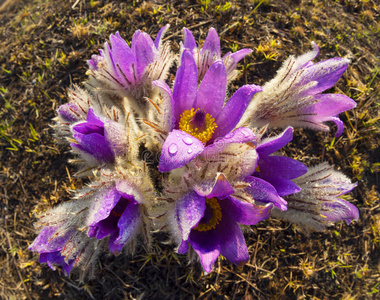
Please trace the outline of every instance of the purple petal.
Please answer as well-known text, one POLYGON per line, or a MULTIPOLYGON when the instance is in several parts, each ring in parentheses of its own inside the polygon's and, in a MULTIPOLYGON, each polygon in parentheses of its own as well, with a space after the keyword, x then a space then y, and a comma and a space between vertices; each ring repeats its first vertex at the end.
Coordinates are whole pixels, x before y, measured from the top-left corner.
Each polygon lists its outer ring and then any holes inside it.
POLYGON ((268 204, 264 206, 258 206, 251 203, 243 202, 236 199, 232 197, 227 198, 219 202, 224 208, 224 210, 228 212, 229 216, 239 223, 246 225, 254 225, 263 220, 268 218, 270 214, 273 204, 268 204))
POLYGON ((344 123, 337 117, 329 117, 331 118, 327 118, 323 121, 330 121, 334 122, 337 127, 337 132, 335 133, 335 137, 338 137, 342 135, 344 128, 344 123))
POLYGON ((289 157, 279 156, 268 156, 261 159, 260 158, 258 163, 260 171, 259 173, 261 178, 265 179, 265 177, 273 177, 287 179, 293 179, 298 177, 306 173, 308 169, 304 164, 296 160, 289 157))
POLYGON ((47 252, 52 252, 59 251, 63 249, 68 240, 76 229, 74 230, 70 230, 63 235, 58 237, 54 237, 59 234, 59 226, 55 227, 45 227, 40 233, 34 241, 29 247, 28 249, 34 252, 38 252, 42 253, 47 252))
MULTIPOLYGON (((87 221, 87 226, 93 226, 97 223, 107 218, 120 199, 121 197, 120 193, 116 190, 115 186, 111 188, 106 188, 101 191, 95 198, 92 207, 91 207, 87 221)), ((94 236, 89 236, 92 237, 94 236)))
POLYGON ((184 40, 184 48, 186 48, 192 51, 196 48, 197 48, 197 45, 193 36, 191 32, 191 31, 186 28, 183 28, 184 40))
POLYGON ((106 141, 105 137, 97 133, 88 134, 86 135, 74 133, 74 139, 80 140, 80 144, 76 144, 72 143, 71 147, 84 151, 92 155, 98 160, 103 162, 110 163, 114 161, 114 155, 112 151, 109 146, 108 142, 106 141))
POLYGON ((140 213, 139 206, 136 202, 131 201, 126 208, 123 213, 118 222, 117 227, 120 229, 116 240, 112 235, 109 241, 109 248, 112 253, 119 253, 123 247, 127 242, 135 233, 137 228, 140 223, 140 213))
POLYGON ((245 180, 252 185, 245 190, 252 196, 254 200, 266 203, 272 203, 276 206, 282 210, 287 210, 287 205, 286 207, 287 202, 282 198, 278 194, 275 188, 267 182, 259 178, 248 176, 245 180))
POLYGON ((319 94, 314 97, 319 101, 312 105, 312 107, 304 111, 307 112, 313 112, 317 114, 320 118, 334 116, 351 109, 356 107, 357 103, 352 99, 347 96, 340 94, 319 94))
POLYGON ((301 86, 306 84, 312 81, 316 81, 319 83, 317 85, 307 90, 307 95, 314 95, 322 92, 330 88, 337 82, 344 72, 351 60, 344 58, 337 57, 320 62, 303 69, 302 76, 300 82, 296 84, 301 86))
POLYGON ((143 32, 138 37, 132 46, 133 51, 135 56, 136 56, 136 76, 138 80, 141 80, 144 74, 145 68, 151 63, 155 60, 154 44, 152 40, 148 34, 143 32))
POLYGON ((187 242, 186 241, 182 241, 178 248, 178 253, 181 254, 185 254, 188 250, 189 246, 187 242))
POLYGON ((204 146, 202 142, 196 138, 187 133, 180 130, 174 130, 170 132, 163 145, 162 148, 159 164, 159 172, 168 172, 177 168, 183 167, 185 165, 201 153, 203 152, 204 146))
POLYGON ((119 79, 125 82, 125 78, 127 79, 129 84, 134 84, 135 82, 133 67, 133 64, 136 64, 136 59, 134 54, 130 48, 125 40, 121 38, 119 32, 116 32, 116 34, 110 36, 110 40, 112 49, 112 55, 113 61, 116 66, 115 67, 117 74, 119 74, 119 79), (121 70, 123 74, 120 73, 120 69, 121 70), (119 67, 118 69, 117 64, 119 67))
POLYGON ((245 85, 237 90, 234 94, 229 100, 220 113, 216 116, 215 121, 218 127, 216 129, 213 136, 214 138, 221 137, 225 135, 233 129, 234 129, 237 124, 241 118, 252 98, 257 92, 262 91, 261 87, 254 85, 245 85))
POLYGON ((174 111, 174 116, 178 124, 180 119, 180 115, 185 111, 191 109, 196 100, 197 93, 198 79, 198 69, 194 59, 192 55, 188 50, 184 50, 182 54, 181 63, 180 67, 177 70, 175 81, 173 89, 174 111))
POLYGON ((108 147, 113 151, 114 156, 123 156, 126 152, 128 149, 128 142, 127 144, 125 137, 124 139, 125 129, 121 124, 113 121, 108 121, 104 123, 104 135, 107 142, 108 147))
POLYGON ((280 178, 265 177, 263 179, 272 185, 276 190, 279 196, 284 197, 298 192, 302 189, 299 187, 293 182, 291 180, 280 178))
MULTIPOLYGON (((192 230, 189 237, 189 242, 199 257, 203 268, 207 273, 211 272, 216 261, 220 253, 220 244, 224 238, 228 238, 231 236, 227 236, 220 230, 215 229, 213 230, 201 232, 196 230, 192 230)), ((224 224, 221 223, 216 226, 219 227, 224 224)), ((227 221, 228 225, 233 223, 227 221)))
POLYGON ((77 122, 82 120, 81 115, 83 113, 78 106, 74 103, 68 103, 61 105, 58 109, 58 113, 63 119, 68 121, 71 122, 77 122))
POLYGON ((243 49, 242 49, 234 53, 233 53, 230 55, 232 59, 233 59, 235 63, 237 63, 243 58, 248 55, 252 53, 252 51, 254 50, 245 48, 243 49))
POLYGON ((344 128, 344 124, 339 118, 334 116, 345 111, 353 108, 357 105, 355 101, 348 97, 344 95, 340 94, 321 94, 314 97, 320 101, 306 108, 301 112, 306 114, 310 113, 316 115, 310 117, 313 122, 319 123, 323 122, 330 121, 334 122, 338 128, 337 132, 335 136, 338 137, 342 134, 344 128))
POLYGON ((170 25, 168 24, 166 25, 165 26, 161 28, 156 37, 154 44, 156 49, 158 50, 161 43, 162 38, 165 34, 168 29, 169 29, 170 25))
POLYGON ((74 260, 69 261, 69 265, 65 262, 64 258, 58 250, 57 252, 45 253, 41 253, 39 258, 39 262, 42 263, 47 263, 47 264, 52 270, 56 270, 55 266, 53 265, 57 264, 62 267, 65 275, 66 277, 70 272, 73 267, 74 260))
POLYGON ((206 38, 204 42, 204 44, 202 48, 201 53, 202 54, 206 51, 210 51, 210 53, 215 53, 218 58, 220 58, 220 42, 219 37, 216 30, 214 28, 210 28, 210 29, 206 38))
POLYGON ((259 145, 256 149, 260 157, 262 158, 271 154, 277 151, 286 145, 292 140, 293 136, 293 129, 292 127, 288 127, 279 135, 275 137, 264 139, 259 145))
POLYGON ((199 222, 203 216, 205 211, 206 207, 205 197, 198 195, 196 192, 192 191, 176 202, 176 220, 183 239, 185 241, 187 241, 192 228, 196 227, 199 222))
POLYGON ((227 81, 227 76, 224 64, 221 60, 216 60, 210 67, 206 73, 199 87, 195 107, 200 108, 214 117, 219 114, 223 106, 225 98, 226 93, 227 81))
POLYGON ((222 255, 230 261, 236 265, 240 266, 248 262, 249 256, 247 247, 244 236, 238 224, 233 222, 229 227, 224 230, 224 234, 229 236, 229 238, 221 241, 220 246, 221 246, 220 253, 222 255))
POLYGON ((212 249, 203 248, 202 245, 194 242, 191 244, 193 248, 198 255, 200 259, 202 266, 206 273, 210 273, 213 269, 215 263, 220 253, 220 245, 218 248, 212 249))
POLYGON ((341 199, 336 199, 336 201, 332 202, 325 203, 323 208, 325 209, 321 212, 329 221, 334 222, 344 220, 349 224, 351 220, 358 220, 359 216, 359 212, 357 208, 352 204, 348 202, 341 199))

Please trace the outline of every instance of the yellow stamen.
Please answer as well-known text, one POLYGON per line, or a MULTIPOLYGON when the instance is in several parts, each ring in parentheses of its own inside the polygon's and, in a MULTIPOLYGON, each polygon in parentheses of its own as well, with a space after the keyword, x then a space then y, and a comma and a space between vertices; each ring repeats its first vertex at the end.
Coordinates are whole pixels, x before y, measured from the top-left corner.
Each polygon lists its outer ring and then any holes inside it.
POLYGON ((217 224, 219 224, 220 221, 222 217, 221 207, 220 206, 217 198, 214 197, 210 199, 206 198, 206 210, 210 210, 211 212, 211 218, 206 222, 208 223, 199 223, 197 227, 193 229, 200 231, 207 231, 215 228, 217 224))
POLYGON ((180 116, 179 127, 180 130, 184 131, 200 140, 205 144, 211 139, 214 132, 217 127, 215 120, 209 113, 205 114, 204 120, 204 124, 203 128, 197 128, 194 121, 194 117, 200 109, 198 107, 195 111, 193 107, 190 111, 188 110, 184 111, 182 115, 180 116))

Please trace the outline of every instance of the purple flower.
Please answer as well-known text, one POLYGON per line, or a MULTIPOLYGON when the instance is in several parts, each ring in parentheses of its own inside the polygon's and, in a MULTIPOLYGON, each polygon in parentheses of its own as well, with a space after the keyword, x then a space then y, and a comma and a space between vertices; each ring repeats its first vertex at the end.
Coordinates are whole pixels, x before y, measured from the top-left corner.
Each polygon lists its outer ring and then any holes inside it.
POLYGON ((270 155, 283 147, 291 141, 293 137, 293 128, 288 127, 283 133, 275 137, 265 139, 258 143, 256 150, 259 156, 258 166, 253 175, 264 180, 272 185, 280 196, 286 196, 300 191, 301 189, 291 180, 299 177, 307 172, 307 167, 302 163, 289 157, 270 155))
POLYGON ((249 106, 240 124, 249 124, 254 127, 259 127, 267 124, 271 127, 277 127, 284 128, 288 126, 301 127, 306 127, 316 130, 329 131, 329 127, 323 123, 330 121, 334 122, 338 129, 336 135, 338 137, 342 134, 344 127, 343 122, 339 119, 338 115, 345 111, 357 107, 355 101, 345 95, 337 94, 322 94, 320 93, 332 87, 342 75, 350 62, 347 58, 333 58, 315 64, 311 61, 319 54, 319 47, 313 42, 313 50, 297 58, 291 57, 286 61, 273 79, 264 85, 263 92, 258 94, 249 106))
MULTIPOLYGON (((158 169, 162 172, 167 172, 185 165, 201 153, 217 139, 223 137, 234 129, 252 98, 255 93, 261 91, 260 86, 250 85, 246 85, 237 90, 224 106, 224 102, 226 94, 227 80, 227 76, 225 66, 221 60, 216 60, 208 70, 198 89, 198 70, 194 59, 189 50, 184 50, 182 56, 181 65, 178 69, 172 93, 169 87, 163 82, 159 81, 153 82, 165 93, 172 103, 172 130, 168 135, 163 145, 158 169)), ((246 130, 250 131, 247 127, 246 130)))
POLYGON ((91 60, 88 60, 90 80, 90 86, 100 86, 104 83, 114 90, 130 90, 142 84, 150 84, 150 80, 165 79, 167 71, 170 67, 172 59, 169 47, 162 47, 161 42, 161 38, 169 27, 169 25, 165 25, 159 32, 154 43, 148 34, 139 30, 135 32, 132 38, 131 46, 122 38, 118 32, 114 35, 110 34, 110 45, 106 42, 104 46, 104 50, 99 50, 100 55, 93 55, 91 60))
POLYGON ((199 83, 203 79, 207 71, 216 60, 222 59, 226 69, 227 77, 228 82, 236 78, 238 71, 236 70, 237 64, 240 60, 251 53, 253 51, 250 49, 243 49, 238 51, 234 53, 229 52, 222 57, 221 56, 220 44, 220 40, 216 30, 211 27, 201 49, 198 48, 194 38, 190 30, 183 28, 184 35, 184 41, 182 45, 181 44, 182 48, 190 50, 196 62, 198 69, 198 77, 199 83))
POLYGON ((307 232, 311 230, 322 231, 335 222, 344 220, 349 224, 351 220, 357 220, 359 217, 359 211, 354 205, 338 197, 347 193, 357 186, 357 183, 352 183, 346 176, 332 169, 334 168, 325 162, 313 168, 310 168, 306 174, 294 180, 294 182, 303 189, 298 193, 292 194, 286 197, 288 204, 288 211, 273 210, 271 216, 295 223, 307 232))
POLYGON ((113 121, 107 120, 104 121, 94 113, 94 109, 89 108, 86 121, 74 124, 72 127, 73 138, 77 141, 70 144, 73 150, 86 157, 90 156, 96 159, 97 163, 113 163, 115 159, 115 156, 120 156, 124 154, 126 150, 126 142, 121 138, 123 135, 123 129, 121 125, 113 121))
POLYGON ((69 261, 65 261, 65 257, 61 253, 69 239, 74 233, 73 229, 62 236, 58 236, 59 232, 59 226, 55 227, 45 227, 29 248, 29 250, 40 253, 39 263, 47 263, 52 270, 56 270, 55 266, 57 265, 62 267, 65 275, 68 275, 73 267, 75 259, 70 259, 69 261))
POLYGON ((88 234, 91 237, 95 237, 98 239, 103 239, 109 235, 109 248, 112 253, 117 254, 120 252, 123 247, 129 240, 134 238, 141 223, 140 205, 136 201, 134 196, 117 190, 128 184, 125 182, 118 182, 114 187, 109 188, 102 192, 98 202, 94 203, 93 208, 93 213, 90 214, 88 222, 89 229, 88 234))
POLYGON ((120 253, 123 247, 128 243, 132 246, 137 234, 141 233, 142 226, 148 230, 148 225, 140 212, 140 203, 143 199, 136 185, 137 181, 122 179, 116 181, 105 182, 110 177, 110 173, 101 173, 101 181, 94 182, 77 194, 77 200, 66 202, 59 206, 48 211, 43 215, 39 217, 39 221, 34 225, 38 229, 42 229, 38 236, 30 246, 30 250, 40 253, 40 262, 46 262, 50 268, 55 269, 55 265, 61 266, 67 275, 73 267, 79 266, 85 271, 83 275, 94 270, 98 254, 105 250, 108 244, 112 253, 116 254, 120 253))
POLYGON ((238 224, 251 225, 256 224, 269 216, 273 204, 271 203, 262 206, 240 201, 231 196, 235 191, 224 176, 219 176, 213 187, 211 192, 206 195, 200 190, 196 189, 190 192, 176 202, 175 218, 182 240, 178 249, 179 254, 186 253, 190 245, 198 255, 204 270, 208 273, 212 271, 215 262, 220 254, 232 262, 238 265, 242 265, 248 261, 248 252, 244 237, 238 224))

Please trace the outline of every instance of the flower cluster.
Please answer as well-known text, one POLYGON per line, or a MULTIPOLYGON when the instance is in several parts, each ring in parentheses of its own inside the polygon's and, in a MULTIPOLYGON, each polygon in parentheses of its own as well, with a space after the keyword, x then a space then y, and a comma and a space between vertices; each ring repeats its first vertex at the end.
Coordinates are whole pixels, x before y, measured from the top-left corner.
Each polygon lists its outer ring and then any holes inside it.
POLYGON ((312 43, 313 50, 299 57, 290 57, 272 80, 262 87, 252 84, 244 85, 231 94, 228 90, 229 83, 236 78, 238 62, 252 52, 249 48, 222 56, 219 38, 215 29, 211 28, 202 46, 198 46, 191 32, 185 28, 179 55, 173 54, 169 42, 163 43, 162 38, 169 26, 161 28, 154 42, 146 33, 137 30, 130 45, 117 33, 110 36, 110 42, 88 61, 89 69, 85 89, 75 86, 68 92, 69 102, 59 107, 55 125, 57 139, 69 144, 75 157, 72 161, 80 166, 76 176, 89 177, 90 183, 76 193, 74 199, 44 213, 35 224, 39 234, 29 249, 40 254, 40 262, 54 269, 60 265, 66 275, 75 267, 84 275, 93 275, 98 255, 108 250, 116 256, 123 251, 132 252, 136 244, 143 243, 148 247, 151 242, 153 231, 162 230, 168 232, 179 254, 188 253, 198 258, 205 272, 211 272, 220 254, 236 265, 242 265, 248 261, 248 251, 241 225, 254 225, 270 216, 294 222, 306 231, 323 230, 329 225, 342 220, 349 222, 358 219, 358 208, 338 197, 356 187, 345 176, 326 163, 308 169, 304 164, 292 158, 277 153, 293 139, 293 127, 305 127, 317 130, 329 130, 326 121, 333 121, 337 127, 337 136, 342 134, 344 126, 338 114, 356 106, 353 100, 344 95, 321 93, 334 85, 346 69, 350 61, 344 58, 335 58, 316 63, 311 62, 320 53, 317 45, 312 43), (169 81, 168 73, 176 60, 178 65, 173 83, 169 81), (281 134, 273 135, 268 130, 273 127, 284 128, 281 134))

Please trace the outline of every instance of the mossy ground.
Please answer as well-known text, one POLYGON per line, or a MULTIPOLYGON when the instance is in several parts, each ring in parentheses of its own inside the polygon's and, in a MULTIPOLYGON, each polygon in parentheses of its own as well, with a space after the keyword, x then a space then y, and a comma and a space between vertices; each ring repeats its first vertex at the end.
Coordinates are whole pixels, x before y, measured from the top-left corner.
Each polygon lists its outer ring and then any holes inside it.
POLYGON ((285 0, 235 1, 119 1, 59 0, 7 1, 1 0, 0 5, 0 197, 0 299, 11 299, 229 299, 380 299, 380 209, 379 194, 380 144, 379 98, 380 86, 380 7, 375 0, 300 1, 285 0), (286 148, 287 154, 311 166, 327 160, 360 184, 347 198, 360 209, 360 220, 350 225, 338 224, 325 232, 307 236, 288 223, 268 219, 245 233, 251 260, 241 269, 222 259, 218 260, 214 272, 205 276, 198 263, 189 265, 186 257, 175 254, 172 246, 156 242, 149 253, 140 248, 134 256, 103 256, 100 261, 99 277, 84 284, 38 263, 38 256, 26 249, 36 236, 33 227, 35 212, 45 210, 70 198, 70 191, 81 186, 81 181, 72 177, 75 168, 66 162, 70 157, 67 147, 55 143, 50 126, 58 106, 66 102, 66 90, 72 84, 85 80, 86 62, 117 29, 123 38, 130 39, 137 28, 146 31, 154 37, 160 28, 168 22, 171 26, 167 38, 174 40, 173 48, 178 50, 184 26, 192 30, 197 40, 204 39, 210 27, 215 27, 220 34, 223 53, 244 48, 254 48, 254 52, 239 65, 243 73, 231 88, 248 83, 262 84, 273 77, 280 64, 290 55, 309 51, 312 40, 322 48, 318 60, 344 55, 352 60, 351 65, 331 92, 343 93, 353 98, 358 104, 357 108, 342 115, 346 128, 343 135, 334 141, 333 133, 319 133, 297 129, 294 141, 286 148))

